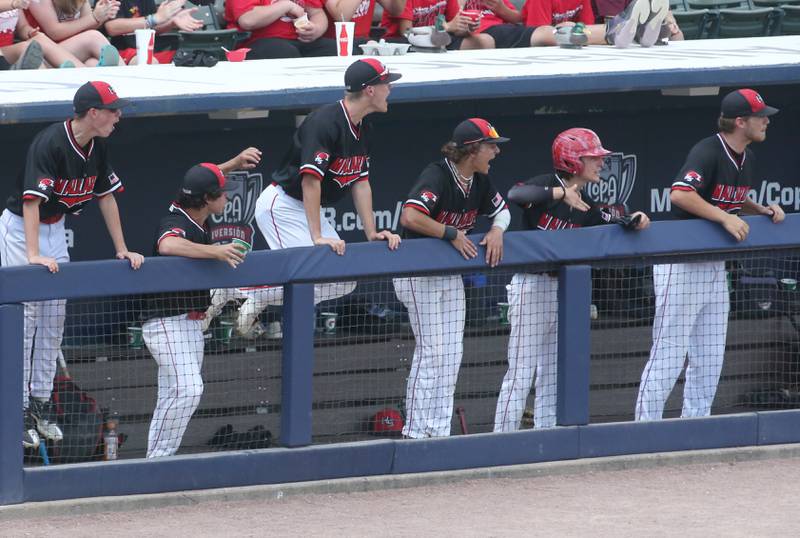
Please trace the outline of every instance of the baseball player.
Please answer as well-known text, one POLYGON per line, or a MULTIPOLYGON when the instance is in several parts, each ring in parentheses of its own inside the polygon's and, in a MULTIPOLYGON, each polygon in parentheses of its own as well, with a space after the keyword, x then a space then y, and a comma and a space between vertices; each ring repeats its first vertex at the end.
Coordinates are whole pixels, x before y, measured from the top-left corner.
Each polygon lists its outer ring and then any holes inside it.
MULTIPOLYGON (((653 266, 653 282, 656 299, 656 310, 653 325, 653 346, 643 372, 635 412, 636 420, 658 420, 662 418, 665 403, 686 362, 686 382, 683 389, 683 404, 682 417, 701 417, 710 415, 725 354, 725 340, 728 330, 728 313, 730 309, 725 261, 700 263, 678 263, 653 266)), ((675 216, 680 219, 701 218, 720 224, 737 241, 744 241, 749 231, 747 223, 738 217, 739 212, 770 217, 774 223, 782 222, 785 216, 779 205, 761 206, 748 197, 755 173, 755 159, 749 144, 766 140, 770 116, 779 111, 767 105, 758 93, 749 89, 739 89, 723 97, 717 133, 695 144, 672 184, 670 198, 675 216)))
MULTIPOLYGON (((460 123, 454 130, 451 140, 441 149, 445 159, 430 164, 423 170, 404 205, 401 217, 404 236, 408 238, 431 237, 444 239, 466 259, 475 258, 479 251, 466 234, 472 229, 479 214, 492 218, 492 226, 480 243, 486 250, 485 261, 493 268, 501 261, 503 252, 503 233, 510 222, 510 213, 505 201, 488 178, 490 163, 500 152, 498 145, 510 140, 500 136, 492 125, 484 119, 472 118, 460 123)), ((465 300, 463 283, 460 275, 397 278, 393 279, 396 295, 406 306, 416 343, 406 389, 406 421, 402 434, 410 438, 441 437, 450 435, 454 393, 462 356, 465 318, 465 300)))
MULTIPOLYGON (((635 420, 658 420, 662 418, 665 403, 687 359, 683 400, 682 417, 709 416, 724 359, 729 307, 729 295, 724 261, 654 265, 653 274, 656 305, 653 329, 653 342, 649 359, 642 374, 635 412, 635 420)), ((747 223, 738 216, 739 212, 769 216, 774 223, 783 222, 785 214, 779 205, 762 206, 748 197, 755 173, 754 154, 748 146, 753 142, 765 141, 769 118, 779 110, 767 105, 758 93, 750 89, 739 89, 723 97, 718 125, 719 132, 698 142, 690 151, 671 188, 670 198, 675 216, 682 219, 699 217, 719 224, 738 241, 744 240, 750 231, 747 223)))
MULTIPOLYGON (((319 245, 328 245, 337 255, 344 255, 346 247, 331 224, 322 217, 322 207, 335 204, 350 190, 367 239, 386 241, 391 250, 398 249, 401 237, 389 231, 376 231, 369 177, 371 126, 364 118, 372 113, 385 113, 388 109, 387 101, 392 83, 402 76, 394 73, 376 59, 361 59, 350 65, 345 74, 346 93, 344 99, 316 110, 309 115, 295 133, 291 147, 279 169, 273 173, 273 183, 264 190, 256 202, 255 216, 258 227, 272 250, 286 248, 319 245)), ((282 292, 270 287, 264 287, 251 292, 240 310, 239 331, 246 334, 259 314, 267 305, 282 302, 282 292)), ((355 281, 316 285, 315 302, 338 298, 354 291, 355 281)))
MULTIPOLYGON (((509 304, 508 315, 511 327, 508 351, 509 368, 503 380, 496 407, 494 432, 518 431, 535 375, 534 429, 556 426, 556 399, 558 312, 558 276, 552 273, 527 274, 519 273, 513 276, 508 294, 509 304)), ((522 207, 524 228, 531 231, 568 229, 607 224, 615 221, 611 214, 595 204, 582 190, 585 185, 599 182, 605 159, 611 152, 605 149, 596 133, 586 128, 572 128, 559 134, 552 144, 552 156, 555 172, 540 175, 514 186, 509 192, 508 199, 522 207)), ((635 212, 622 221, 639 231, 649 226, 649 218, 643 212, 635 212)))
MULTIPOLYGON (((59 264, 69 261, 64 223, 64 214, 77 214, 96 197, 118 259, 128 259, 133 269, 138 269, 144 260, 143 255, 127 250, 114 193, 122 191, 122 182, 113 169, 104 139, 111 135, 128 101, 120 98, 106 82, 92 81, 80 87, 73 98, 75 116, 63 122, 51 125, 36 135, 28 151, 25 167, 0 219, 0 256, 3 266, 43 265, 52 273, 58 272, 59 264)), ((39 443, 40 435, 55 442, 64 436, 55 421, 50 399, 63 334, 66 300, 53 300, 25 304, 23 405, 26 410, 23 446, 34 449, 39 443)))
MULTIPOLYGON (((201 371, 204 347, 202 321, 210 301, 209 291, 195 291, 155 294, 148 298, 148 320, 143 324, 142 333, 148 349, 158 365, 158 396, 148 435, 147 458, 175 455, 178 449, 189 421, 199 403, 203 390, 201 371)), ((227 200, 226 191, 233 187, 226 182, 223 170, 217 165, 203 162, 189 169, 183 179, 177 201, 171 204, 168 215, 161 219, 156 234, 153 251, 153 256, 179 256, 223 261, 234 268, 243 261, 245 253, 232 244, 212 244, 207 222, 209 215, 223 213, 227 200)))

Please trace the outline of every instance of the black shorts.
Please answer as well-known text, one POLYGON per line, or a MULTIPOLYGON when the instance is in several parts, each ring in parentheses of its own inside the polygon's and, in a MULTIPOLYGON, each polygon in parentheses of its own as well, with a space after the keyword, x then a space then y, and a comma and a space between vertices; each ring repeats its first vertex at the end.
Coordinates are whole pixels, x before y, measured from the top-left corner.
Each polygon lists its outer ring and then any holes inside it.
POLYGON ((491 27, 481 32, 491 36, 495 42, 495 48, 500 49, 529 47, 532 34, 537 27, 526 26, 515 24, 500 24, 491 27))

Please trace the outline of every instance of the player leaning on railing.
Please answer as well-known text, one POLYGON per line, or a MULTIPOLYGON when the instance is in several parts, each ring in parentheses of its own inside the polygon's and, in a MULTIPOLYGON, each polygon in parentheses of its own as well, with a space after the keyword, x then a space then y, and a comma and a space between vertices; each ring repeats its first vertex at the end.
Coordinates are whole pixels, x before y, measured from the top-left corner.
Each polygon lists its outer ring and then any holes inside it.
MULTIPOLYGON (((558 276, 550 273, 529 274, 519 273, 512 278, 508 294, 509 306, 508 316, 511 327, 508 349, 508 370, 502 383, 496 409, 494 431, 514 431, 519 429, 526 402, 535 376, 534 428, 554 427, 556 423, 556 394, 558 315, 558 276)), ((573 128, 558 134, 551 149, 555 172, 537 176, 513 187, 508 194, 508 199, 523 208, 523 227, 528 230, 559 230, 607 224, 618 220, 628 228, 641 230, 649 226, 649 217, 642 211, 617 219, 594 203, 582 190, 588 183, 598 183, 605 158, 610 152, 603 147, 599 138, 593 131, 583 128, 573 128)))
MULTIPOLYGON (((649 359, 642 374, 635 412, 635 420, 657 420, 662 418, 666 401, 688 357, 685 378, 682 417, 710 416, 724 359, 729 309, 727 278, 724 261, 654 265, 653 274, 656 308, 653 329, 653 342, 649 359)), ((720 224, 736 241, 743 241, 749 233, 749 225, 738 216, 739 212, 767 216, 776 224, 784 220, 784 212, 778 204, 765 207, 751 200, 749 196, 755 173, 754 154, 748 146, 752 143, 765 141, 770 116, 779 111, 768 106, 757 92, 749 89, 741 89, 727 94, 722 101, 718 133, 702 140, 693 147, 672 185, 670 198, 675 216, 682 219, 701 218, 720 224)))
MULTIPOLYGON (((510 140, 499 136, 495 128, 484 119, 472 118, 462 122, 455 128, 451 140, 442 149, 444 159, 430 164, 423 170, 404 204, 401 221, 406 238, 431 237, 445 240, 441 248, 454 248, 466 259, 475 258, 479 251, 466 234, 472 230, 479 214, 492 218, 492 226, 479 244, 486 247, 485 262, 493 268, 501 261, 503 252, 503 234, 510 222, 510 214, 506 202, 488 177, 490 163, 500 152, 498 145, 510 140)), ((406 307, 416 342, 406 390, 406 421, 402 435, 411 438, 450 436, 454 392, 463 352, 463 335, 465 320, 465 296, 461 275, 394 278, 393 282, 396 294, 406 307)))

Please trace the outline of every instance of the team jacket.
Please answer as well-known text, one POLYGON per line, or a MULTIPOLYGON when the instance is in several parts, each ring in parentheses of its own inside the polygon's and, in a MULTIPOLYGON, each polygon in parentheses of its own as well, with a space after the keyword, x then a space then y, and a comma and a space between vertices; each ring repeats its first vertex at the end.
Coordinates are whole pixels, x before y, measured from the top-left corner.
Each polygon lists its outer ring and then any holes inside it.
POLYGON ((594 16, 590 0, 526 0, 521 12, 523 23, 527 26, 555 25, 569 21, 587 24, 594 24, 594 16))
MULTIPOLYGON (((581 197, 590 207, 589 211, 583 212, 573 208, 561 200, 551 200, 538 204, 519 204, 523 211, 523 227, 527 230, 552 230, 576 228, 591 226, 610 223, 613 216, 599 207, 581 191, 581 197)), ((558 187, 565 187, 564 182, 554 173, 538 175, 521 184, 528 185, 535 185, 548 190, 558 187)))
MULTIPOLYGON (((684 164, 672 185, 671 190, 695 191, 707 202, 729 213, 738 214, 745 202, 753 180, 755 166, 753 153, 748 147, 742 155, 737 155, 724 141, 721 135, 717 134, 700 141, 691 149, 684 164)), ((696 217, 672 204, 672 213, 678 218, 684 219, 696 217)))
POLYGON ((363 120, 359 126, 352 123, 342 100, 334 104, 325 105, 310 114, 293 136, 292 146, 286 155, 280 168, 273 173, 272 180, 282 186, 285 192, 295 199, 302 200, 302 176, 307 173, 321 180, 321 206, 328 206, 334 204, 341 199, 353 183, 369 180, 369 143, 370 125, 363 120))
MULTIPOLYGON (((169 292, 148 295, 145 297, 146 307, 144 318, 146 319, 176 316, 193 312, 204 313, 210 304, 210 295, 208 290, 197 290, 195 291, 169 292)), ((178 237, 186 239, 194 243, 209 245, 212 243, 209 229, 195 222, 176 202, 169 207, 169 214, 160 220, 156 233, 153 248, 153 256, 161 256, 159 252, 159 245, 166 237, 178 237)))
MULTIPOLYGON (((411 208, 421 212, 439 222, 456 228, 467 234, 474 227, 477 216, 482 215, 492 218, 508 207, 502 196, 492 184, 488 176, 476 173, 473 177, 472 185, 467 193, 456 180, 457 174, 454 165, 444 158, 442 161, 429 164, 422 172, 404 204, 404 208, 411 208)), ((403 237, 408 238, 427 237, 404 228, 403 237)))
POLYGON ((122 192, 123 186, 109 163, 107 148, 103 139, 92 139, 86 147, 79 147, 71 130, 71 120, 61 123, 53 124, 36 135, 28 150, 24 172, 18 178, 16 188, 7 201, 7 208, 16 215, 22 216, 23 199, 42 198, 39 208, 41 222, 54 222, 64 214, 78 214, 91 199, 117 191, 122 192))

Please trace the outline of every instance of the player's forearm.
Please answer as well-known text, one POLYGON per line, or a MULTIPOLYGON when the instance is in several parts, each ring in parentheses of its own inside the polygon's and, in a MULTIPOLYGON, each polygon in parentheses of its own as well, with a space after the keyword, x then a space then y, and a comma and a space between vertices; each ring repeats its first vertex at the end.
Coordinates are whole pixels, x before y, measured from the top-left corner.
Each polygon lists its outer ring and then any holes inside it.
POLYGON ((163 256, 179 256, 200 259, 216 259, 215 245, 206 245, 192 242, 182 237, 166 237, 159 242, 158 249, 159 254, 163 256))
POLYGON ((563 198, 564 194, 564 189, 560 187, 552 188, 543 187, 536 185, 528 185, 524 184, 512 187, 508 193, 508 200, 513 203, 521 205, 530 204, 534 206, 563 198))
POLYGON ((672 204, 693 215, 717 223, 721 223, 730 215, 718 207, 711 205, 703 199, 694 191, 686 191, 672 190, 670 194, 670 200, 672 204))
POLYGON ((772 216, 772 210, 754 201, 748 197, 745 201, 742 208, 741 213, 749 215, 765 215, 772 216))
POLYGON ((28 260, 39 255, 39 227, 40 213, 39 209, 40 199, 34 200, 26 200, 23 204, 23 214, 26 248, 28 260))
POLYGON ((419 234, 435 238, 443 238, 445 231, 445 226, 417 210, 407 207, 403 209, 401 216, 401 224, 404 228, 419 234))
POLYGON ((118 207, 113 194, 109 194, 102 197, 98 200, 99 206, 116 252, 117 253, 128 251, 124 238, 118 207))
POLYGON ((352 190, 353 201, 357 212, 362 222, 365 235, 368 240, 372 240, 373 236, 376 232, 375 220, 372 202, 372 194, 371 187, 368 181, 362 181, 353 185, 352 190))
POLYGON ((321 184, 319 180, 310 175, 305 174, 302 179, 303 202, 308 224, 309 231, 312 241, 315 241, 321 237, 321 224, 320 219, 321 197, 321 184))

